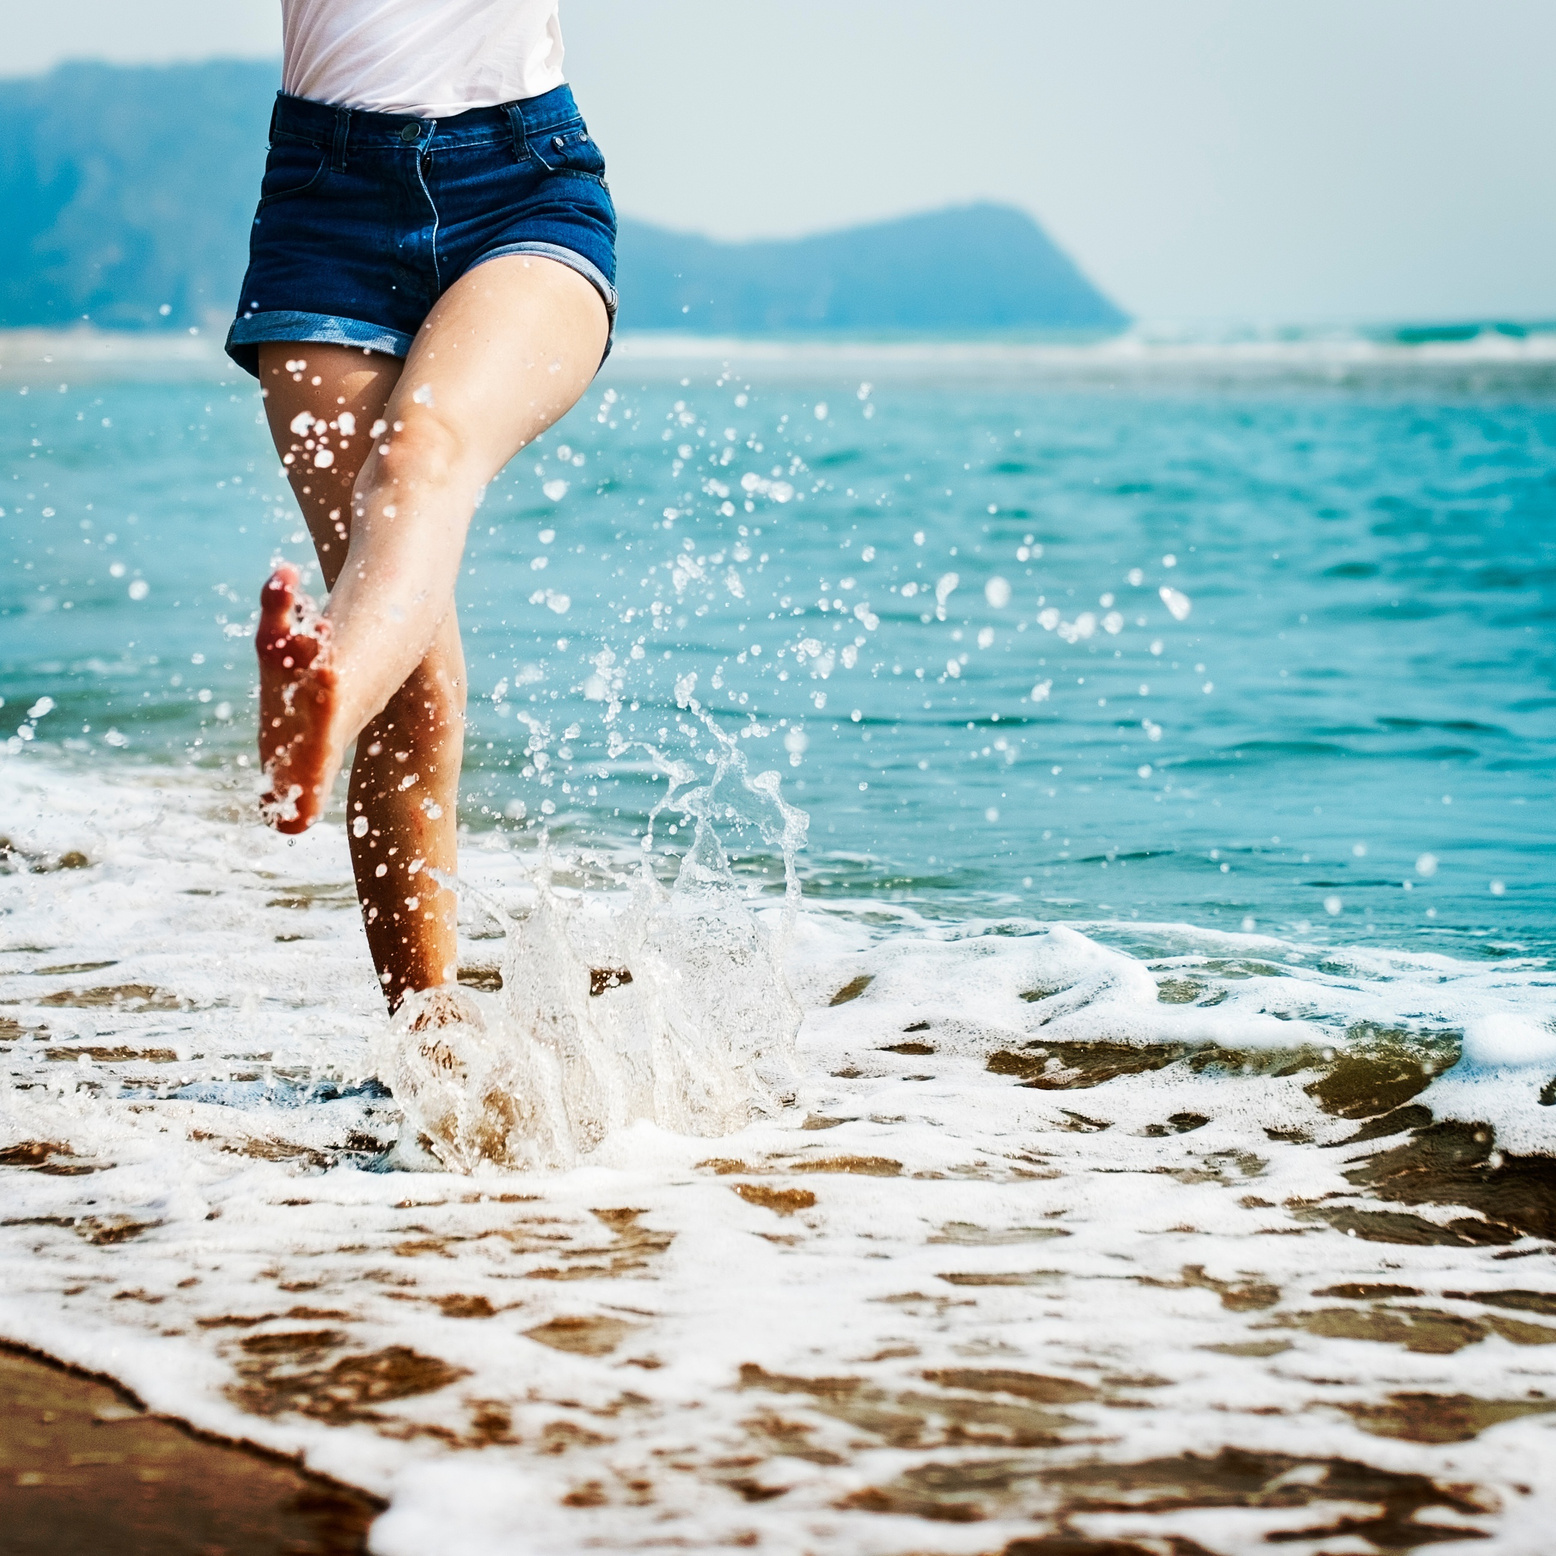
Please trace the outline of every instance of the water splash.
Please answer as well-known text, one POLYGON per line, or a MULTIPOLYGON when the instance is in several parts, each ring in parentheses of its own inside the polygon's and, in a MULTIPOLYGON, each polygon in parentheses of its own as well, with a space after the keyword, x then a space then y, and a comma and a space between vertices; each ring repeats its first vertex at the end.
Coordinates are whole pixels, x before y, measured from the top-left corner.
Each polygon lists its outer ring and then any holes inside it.
MULTIPOLYGON (((508 935, 499 993, 443 988, 411 997, 375 1045, 371 1065, 406 1112, 408 1160, 428 1150, 443 1166, 467 1173, 486 1163, 519 1170, 570 1166, 614 1131, 643 1118, 679 1134, 721 1135, 780 1109, 794 1090, 793 1044, 802 1013, 782 974, 782 956, 800 896, 794 857, 803 845, 809 818, 782 799, 777 772, 751 773, 740 749, 688 698, 687 705, 713 740, 708 781, 698 784, 693 764, 640 746, 666 780, 666 792, 651 812, 635 880, 625 897, 563 891, 553 883, 558 861, 543 836, 532 909, 517 919, 477 895, 508 935), (720 829, 751 832, 784 859, 785 894, 783 910, 761 914, 733 868, 720 829), (668 811, 694 829, 673 886, 666 891, 651 871, 655 824, 668 811)), ((617 739, 613 755, 630 748, 617 739)))

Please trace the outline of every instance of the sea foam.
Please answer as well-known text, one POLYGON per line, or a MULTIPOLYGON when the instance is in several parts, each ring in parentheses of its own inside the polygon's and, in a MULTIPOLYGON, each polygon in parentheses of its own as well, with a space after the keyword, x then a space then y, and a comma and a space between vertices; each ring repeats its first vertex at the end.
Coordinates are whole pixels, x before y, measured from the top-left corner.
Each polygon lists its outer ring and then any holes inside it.
MULTIPOLYGON (((10 872, 0 876, 0 1136, 7 1211, 0 1232, 0 1333, 122 1379, 156 1409, 289 1453, 389 1498, 374 1547, 390 1553, 631 1550, 681 1543, 874 1556, 925 1548, 970 1555, 1048 1534, 1233 1553, 1266 1543, 1472 1538, 1488 1556, 1534 1552, 1556 1510, 1545 1470, 1556 1394, 1556 1220, 1542 1033, 1555 1015, 1547 968, 1155 925, 933 920, 879 903, 796 904, 740 890, 741 870, 703 838, 685 884, 585 875, 492 833, 466 839, 462 962, 502 974, 502 988, 466 990, 477 1022, 387 1021, 366 955, 337 824, 288 845, 254 823, 249 796, 200 773, 71 770, 30 756, 4 763, 10 872), (427 1171, 391 1170, 403 1132, 433 1141, 427 1171), (453 1031, 449 1072, 423 1058, 453 1031), (634 976, 590 994, 595 971, 634 976)), ((683 790, 716 837, 719 806, 754 806, 775 838, 788 822, 734 771, 683 790)))

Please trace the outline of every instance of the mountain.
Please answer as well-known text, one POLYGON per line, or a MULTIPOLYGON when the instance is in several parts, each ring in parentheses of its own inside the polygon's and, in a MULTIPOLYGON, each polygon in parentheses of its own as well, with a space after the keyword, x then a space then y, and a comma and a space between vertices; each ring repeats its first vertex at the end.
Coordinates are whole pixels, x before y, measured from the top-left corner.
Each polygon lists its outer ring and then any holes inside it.
POLYGON ((67 325, 86 316, 103 327, 210 324, 213 316, 230 315, 241 280, 278 72, 269 62, 216 61, 207 64, 125 68, 96 64, 65 64, 44 77, 0 82, 0 326, 67 325))
MULTIPOLYGON (((277 74, 274 63, 222 60, 192 65, 121 67, 92 63, 65 64, 44 77, 0 81, 0 327, 69 325, 83 319, 108 328, 224 327, 240 284, 277 74)), ((622 327, 716 333, 984 333, 1021 329, 1112 329, 1128 322, 1028 215, 1011 207, 981 203, 792 240, 727 243, 623 218, 619 254, 622 327)))
POLYGON ((1014 329, 1117 329, 1128 320, 1025 213, 1005 205, 980 203, 791 240, 726 243, 623 219, 619 236, 624 326, 738 334, 814 332, 990 332, 1014 329))

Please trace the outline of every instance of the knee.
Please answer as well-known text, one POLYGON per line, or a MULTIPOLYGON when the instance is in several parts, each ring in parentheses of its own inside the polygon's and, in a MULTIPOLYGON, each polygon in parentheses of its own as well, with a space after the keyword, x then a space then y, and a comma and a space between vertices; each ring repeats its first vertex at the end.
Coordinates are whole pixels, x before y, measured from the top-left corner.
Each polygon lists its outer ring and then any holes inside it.
POLYGON ((458 426, 427 407, 417 406, 413 414, 398 416, 377 441, 371 475, 373 485, 409 489, 425 486, 445 486, 455 481, 466 461, 466 441, 458 426))

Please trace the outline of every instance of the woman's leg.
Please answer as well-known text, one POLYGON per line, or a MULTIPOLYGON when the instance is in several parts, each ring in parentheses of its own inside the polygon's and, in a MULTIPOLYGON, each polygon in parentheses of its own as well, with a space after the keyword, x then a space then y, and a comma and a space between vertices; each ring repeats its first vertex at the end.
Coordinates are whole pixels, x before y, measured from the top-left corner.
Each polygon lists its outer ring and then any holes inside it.
POLYGON ((406 993, 454 981, 457 971, 457 898, 431 872, 451 878, 457 874, 457 807, 466 703, 465 669, 457 622, 452 612, 444 620, 430 649, 383 709, 358 735, 347 798, 348 828, 356 882, 370 948, 390 1007, 397 1008, 406 993))
MULTIPOLYGON (((453 876, 457 866, 456 812, 465 696, 462 652, 455 618, 451 613, 425 657, 358 739, 348 798, 349 838, 357 888, 374 963, 392 1006, 408 992, 450 979, 457 957, 456 898, 433 878, 433 870, 453 876)), ((346 559, 355 482, 371 445, 367 433, 382 414, 402 369, 399 360, 342 346, 280 343, 260 347, 261 380, 273 437, 314 540, 326 586, 333 586, 346 559), (325 465, 316 463, 321 449, 328 455, 325 465)))
MULTIPOLYGON (((349 804, 358 883, 380 972, 395 1004, 405 990, 449 980, 454 974, 453 908, 417 861, 451 870, 464 682, 452 601, 465 536, 479 493, 515 452, 571 408, 598 368, 608 329, 604 305, 593 287, 568 267, 536 256, 508 256, 479 266, 450 289, 427 320, 399 377, 384 397, 383 424, 342 508, 339 433, 330 431, 332 462, 293 476, 334 588, 323 619, 311 627, 297 595, 295 570, 281 568, 266 586, 258 644, 261 670, 261 756, 272 784, 273 817, 283 831, 301 831, 320 814, 347 744, 361 735, 349 804)), ((303 385, 329 402, 348 398, 344 370, 369 360, 347 348, 267 347, 261 365, 280 364, 270 417, 283 453, 310 431, 300 414, 339 422, 311 401, 289 399, 303 385), (324 371, 285 372, 286 360, 333 361, 342 352, 334 395, 324 371)), ((318 446, 294 454, 294 463, 318 458, 318 446)))

